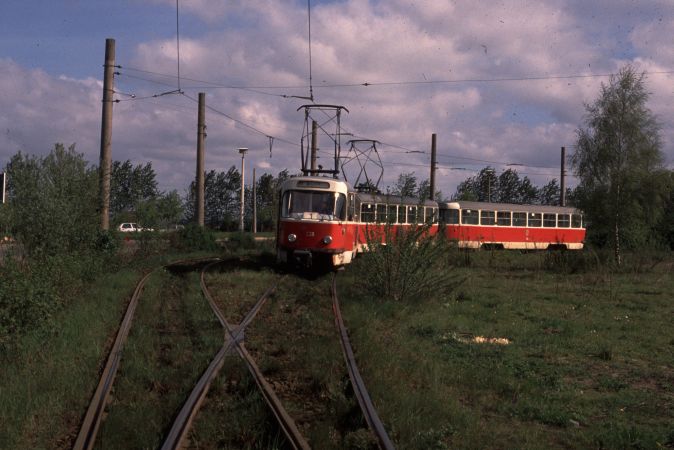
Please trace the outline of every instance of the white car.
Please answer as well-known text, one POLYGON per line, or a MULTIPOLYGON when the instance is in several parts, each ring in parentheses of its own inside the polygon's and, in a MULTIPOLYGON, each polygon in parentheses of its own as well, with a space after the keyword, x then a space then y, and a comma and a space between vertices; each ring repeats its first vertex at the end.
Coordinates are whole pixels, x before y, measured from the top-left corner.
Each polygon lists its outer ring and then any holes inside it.
POLYGON ((138 232, 144 230, 136 223, 121 223, 118 228, 118 231, 123 232, 138 232))

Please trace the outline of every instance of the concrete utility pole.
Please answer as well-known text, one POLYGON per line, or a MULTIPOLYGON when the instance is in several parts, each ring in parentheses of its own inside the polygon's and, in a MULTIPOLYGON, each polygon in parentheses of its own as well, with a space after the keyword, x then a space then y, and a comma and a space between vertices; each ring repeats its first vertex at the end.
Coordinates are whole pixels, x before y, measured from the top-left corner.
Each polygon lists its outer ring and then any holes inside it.
POLYGON ((205 151, 204 146, 205 134, 205 93, 198 93, 198 117, 197 150, 196 177, 196 214, 197 224, 202 227, 204 226, 205 208, 205 196, 204 192, 205 188, 204 169, 204 155, 205 151))
POLYGON ((435 187, 436 181, 435 182, 436 160, 436 133, 432 133, 431 155, 431 159, 430 182, 430 188, 429 199, 434 200, 435 187))
POLYGON ((114 86, 115 44, 115 40, 109 37, 106 42, 104 69, 103 98, 102 103, 102 118, 100 151, 99 172, 99 188, 101 219, 101 229, 105 231, 109 229, 109 216, 110 194, 111 172, 111 145, 112 123, 112 110, 114 86))
POLYGON ((253 168, 252 193, 252 207, 253 217, 252 230, 253 234, 256 234, 257 230, 256 221, 257 221, 256 214, 256 205, 257 201, 256 192, 256 170, 257 169, 253 168))
POLYGON ((0 182, 1 198, 1 202, 3 205, 6 201, 6 174, 4 173, 0 173, 0 182))
POLYGON ((312 130, 311 153, 311 175, 314 175, 317 168, 317 122, 312 120, 312 130))
POLYGON ((245 154, 248 150, 248 148, 239 148, 238 150, 241 155, 242 162, 241 163, 241 180, 240 211, 240 220, 239 231, 242 232, 244 231, 244 218, 245 184, 244 180, 245 166, 245 154))
POLYGON ((565 206, 565 147, 561 147, 561 159, 560 182, 560 206, 565 206))

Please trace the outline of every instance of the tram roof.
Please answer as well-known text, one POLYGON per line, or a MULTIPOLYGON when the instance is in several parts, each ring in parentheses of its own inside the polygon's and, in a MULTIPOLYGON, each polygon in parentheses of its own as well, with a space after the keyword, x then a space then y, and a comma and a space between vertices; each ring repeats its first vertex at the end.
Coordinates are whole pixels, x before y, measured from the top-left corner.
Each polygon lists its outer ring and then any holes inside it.
POLYGON ((405 197, 383 194, 361 193, 357 193, 359 200, 364 203, 394 204, 400 204, 433 207, 438 207, 437 202, 430 200, 422 200, 412 197, 405 197))
POLYGON ((464 201, 456 201, 452 202, 443 202, 438 204, 441 209, 465 209, 505 211, 545 213, 570 214, 578 214, 583 212, 574 207, 551 206, 543 205, 521 204, 486 202, 464 201))
POLYGON ((333 177, 323 176, 316 176, 294 175, 283 182, 282 189, 308 189, 331 190, 350 191, 352 188, 349 183, 333 177))

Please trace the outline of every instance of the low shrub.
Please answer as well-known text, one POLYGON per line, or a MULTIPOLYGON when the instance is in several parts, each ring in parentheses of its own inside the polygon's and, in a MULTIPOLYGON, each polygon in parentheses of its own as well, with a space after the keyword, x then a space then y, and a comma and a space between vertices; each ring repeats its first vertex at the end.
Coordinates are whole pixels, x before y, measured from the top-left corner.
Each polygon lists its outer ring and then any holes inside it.
POLYGON ((237 250, 242 249, 247 250, 252 249, 256 247, 255 241, 252 235, 249 233, 238 232, 230 236, 228 240, 227 245, 231 250, 237 250))
POLYGON ((8 259, 0 268, 0 351, 4 352, 17 336, 27 331, 38 327, 47 325, 55 312, 62 306, 63 299, 59 295, 58 290, 51 278, 52 274, 47 271, 33 270, 28 266, 12 259, 8 259))
POLYGON ((217 248, 217 245, 214 233, 211 230, 193 223, 187 225, 177 233, 177 241, 173 244, 179 248, 179 249, 188 251, 205 250, 213 250, 217 248))
POLYGON ((11 345, 13 339, 28 331, 39 328, 49 329, 53 314, 67 304, 69 299, 87 283, 92 281, 102 273, 115 265, 114 255, 107 255, 103 252, 92 251, 71 254, 41 255, 38 259, 30 260, 6 255, 0 267, 0 351, 11 345))
POLYGON ((582 273, 597 269, 601 264, 596 252, 589 250, 575 251, 557 250, 545 251, 543 262, 543 268, 548 271, 552 272, 569 274, 574 273, 582 273))
POLYGON ((147 257, 154 254, 157 254, 164 250, 166 246, 166 242, 158 232, 154 231, 141 231, 137 238, 139 246, 138 249, 140 256, 147 257))
POLYGON ((397 302, 406 302, 423 299, 435 293, 448 293, 463 281, 452 275, 454 263, 448 260, 449 253, 446 243, 443 239, 428 235, 429 227, 421 226, 404 230, 386 224, 383 237, 373 230, 366 230, 368 252, 356 260, 362 288, 378 298, 387 298, 397 302))

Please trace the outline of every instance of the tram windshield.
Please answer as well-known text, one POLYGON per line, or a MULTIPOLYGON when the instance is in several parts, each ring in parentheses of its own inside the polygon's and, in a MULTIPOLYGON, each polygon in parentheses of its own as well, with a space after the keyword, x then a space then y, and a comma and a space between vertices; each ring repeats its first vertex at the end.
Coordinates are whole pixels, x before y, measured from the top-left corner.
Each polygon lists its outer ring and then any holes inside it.
POLYGON ((282 218, 308 219, 325 220, 345 220, 346 216, 346 198, 344 194, 334 192, 312 191, 291 190, 284 193, 282 201, 282 218))

